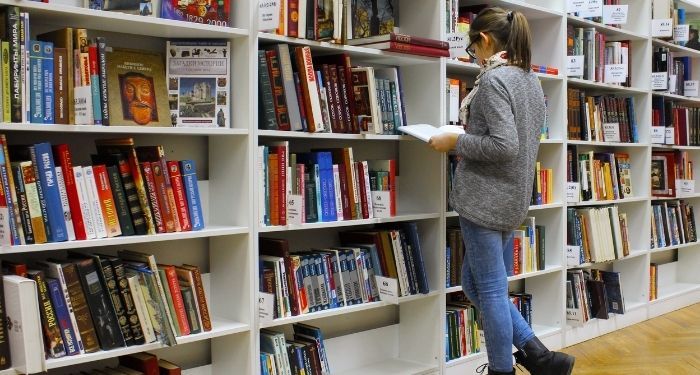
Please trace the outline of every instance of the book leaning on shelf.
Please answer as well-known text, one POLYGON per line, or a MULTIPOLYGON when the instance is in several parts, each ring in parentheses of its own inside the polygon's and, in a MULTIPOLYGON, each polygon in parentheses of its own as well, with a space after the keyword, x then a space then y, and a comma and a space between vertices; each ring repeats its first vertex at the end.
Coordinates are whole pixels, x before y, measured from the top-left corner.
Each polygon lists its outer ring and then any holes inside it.
POLYGON ((22 329, 18 332, 10 332, 11 351, 19 356, 14 365, 36 368, 45 366, 44 359, 52 359, 156 342, 168 345, 176 344, 175 338, 212 330, 212 326, 200 270, 197 266, 185 265, 180 266, 157 264, 153 255, 124 250, 118 252, 117 256, 69 252, 67 258, 39 260, 29 267, 21 263, 3 270, 6 294, 5 302, 7 306, 22 306, 33 298, 40 303, 36 308, 37 314, 31 314, 29 306, 20 311, 13 310, 11 317, 22 329), (38 339, 25 336, 35 331, 42 333, 38 339), (22 344, 12 340, 13 335, 23 335, 22 344), (11 273, 26 269, 24 276, 11 273), (32 351, 38 351, 42 356, 35 356, 32 351))
POLYGON ((258 92, 259 130, 283 130, 317 132, 385 134, 397 134, 397 128, 406 124, 400 69, 396 67, 377 68, 352 66, 348 54, 327 55, 312 57, 310 47, 291 47, 286 44, 277 44, 258 51, 258 92))
POLYGON ((280 374, 308 374, 315 375, 330 374, 331 372, 322 332, 320 328, 301 323, 292 324, 293 339, 287 340, 284 333, 263 329, 260 334, 260 356, 261 374, 269 375, 280 374))
POLYGON ((567 293, 566 308, 567 325, 575 326, 581 326, 592 319, 608 319, 611 314, 625 314, 625 304, 621 281, 621 274, 617 272, 612 272, 595 269, 585 270, 579 269, 567 270, 566 293, 567 293))
POLYGON ((671 200, 673 201, 655 201, 651 203, 652 212, 651 225, 651 248, 659 248, 697 242, 697 231, 694 216, 694 210, 692 205, 685 201, 671 200))
POLYGON ((694 107, 690 107, 674 101, 667 101, 662 97, 654 96, 652 99, 652 126, 664 127, 664 131, 672 131, 673 137, 664 137, 662 141, 652 140, 653 143, 671 144, 683 146, 696 146, 700 145, 700 109, 694 107))
POLYGON ((52 145, 45 142, 32 145, 8 145, 5 136, 0 134, 0 186, 0 242, 4 245, 24 245, 125 236, 197 230, 204 228, 202 208, 198 190, 195 165, 193 160, 167 161, 162 146, 135 146, 132 138, 96 140, 98 153, 91 155, 92 165, 74 166, 70 149, 67 144, 52 145))

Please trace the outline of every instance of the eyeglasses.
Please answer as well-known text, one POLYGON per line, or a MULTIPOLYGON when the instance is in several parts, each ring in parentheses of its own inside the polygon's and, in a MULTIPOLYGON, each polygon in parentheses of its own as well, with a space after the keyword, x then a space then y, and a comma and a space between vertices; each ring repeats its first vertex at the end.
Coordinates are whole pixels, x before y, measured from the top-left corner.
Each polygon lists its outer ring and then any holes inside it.
POLYGON ((473 59, 477 59, 475 48, 472 47, 474 44, 478 39, 478 37, 473 40, 472 39, 466 49, 467 54, 473 59))

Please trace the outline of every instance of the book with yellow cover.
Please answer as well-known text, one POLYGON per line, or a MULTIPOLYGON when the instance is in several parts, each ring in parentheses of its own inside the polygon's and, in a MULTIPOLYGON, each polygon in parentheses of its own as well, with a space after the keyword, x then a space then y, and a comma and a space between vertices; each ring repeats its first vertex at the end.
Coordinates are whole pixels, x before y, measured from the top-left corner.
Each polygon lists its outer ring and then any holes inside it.
POLYGON ((146 51, 122 49, 115 49, 107 55, 107 74, 110 120, 112 126, 172 126, 167 97, 167 88, 165 82, 165 70, 162 55, 146 51))

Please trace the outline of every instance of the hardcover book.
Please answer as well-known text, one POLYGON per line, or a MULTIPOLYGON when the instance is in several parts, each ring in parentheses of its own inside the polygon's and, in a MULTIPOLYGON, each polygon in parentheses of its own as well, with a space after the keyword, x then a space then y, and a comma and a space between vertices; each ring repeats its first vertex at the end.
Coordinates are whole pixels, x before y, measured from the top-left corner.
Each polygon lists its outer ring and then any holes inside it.
POLYGON ((215 26, 229 26, 231 21, 230 14, 231 5, 229 0, 207 0, 203 1, 191 0, 163 0, 161 7, 160 18, 169 19, 205 24, 215 26))
POLYGON ((107 57, 107 68, 108 90, 110 121, 112 126, 172 126, 167 101, 167 89, 165 81, 165 70, 161 55, 147 51, 123 49, 114 49, 107 57))
POLYGON ((166 64, 168 83, 168 96, 171 120, 174 126, 193 127, 230 127, 230 99, 229 95, 230 79, 230 62, 231 50, 229 41, 219 40, 175 40, 167 42, 166 64))
POLYGON ((365 38, 394 32, 394 27, 397 26, 397 19, 399 12, 397 0, 353 0, 349 6, 351 14, 351 21, 352 38, 365 38))

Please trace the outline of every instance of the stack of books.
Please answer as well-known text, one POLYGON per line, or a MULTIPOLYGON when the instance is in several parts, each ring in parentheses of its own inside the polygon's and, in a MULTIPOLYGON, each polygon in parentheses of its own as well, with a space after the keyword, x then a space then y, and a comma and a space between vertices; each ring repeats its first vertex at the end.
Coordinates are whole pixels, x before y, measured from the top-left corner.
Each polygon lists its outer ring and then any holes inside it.
POLYGON ((364 38, 360 38, 348 40, 348 44, 388 51, 433 57, 449 57, 449 42, 426 38, 391 32, 391 33, 364 38))

